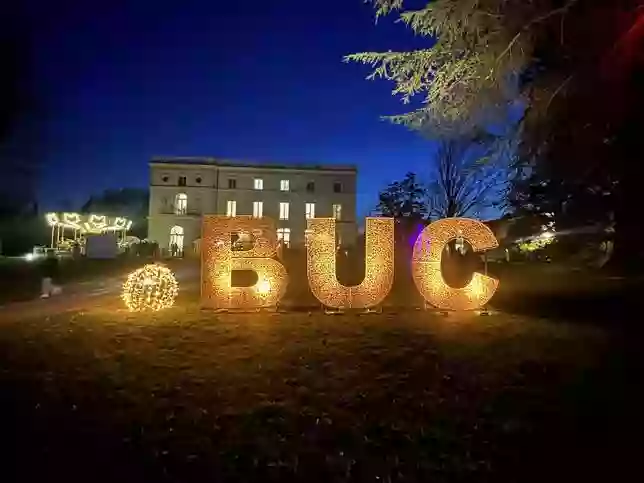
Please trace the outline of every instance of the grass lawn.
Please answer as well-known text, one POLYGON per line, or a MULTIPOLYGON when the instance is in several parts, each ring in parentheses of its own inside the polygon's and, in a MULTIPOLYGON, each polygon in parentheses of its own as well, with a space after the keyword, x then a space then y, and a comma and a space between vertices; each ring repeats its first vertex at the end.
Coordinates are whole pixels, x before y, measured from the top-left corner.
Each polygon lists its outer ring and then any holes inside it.
POLYGON ((636 389, 641 372, 625 341, 601 328, 501 314, 488 317, 466 315, 443 317, 424 312, 329 316, 299 312, 285 314, 221 315, 200 311, 192 300, 183 300, 178 308, 151 315, 130 314, 113 305, 39 320, 0 321, 0 421, 6 443, 4 472, 17 481, 205 482, 218 481, 334 482, 339 481, 487 481, 494 482, 623 480, 637 446, 628 436, 637 435, 640 405, 636 389))
POLYGON ((489 272, 500 280, 500 285, 491 302, 493 306, 508 312, 559 318, 614 327, 618 326, 639 330, 641 306, 640 302, 644 289, 644 277, 612 277, 602 271, 592 270, 580 270, 576 271, 554 264, 491 264, 489 272))

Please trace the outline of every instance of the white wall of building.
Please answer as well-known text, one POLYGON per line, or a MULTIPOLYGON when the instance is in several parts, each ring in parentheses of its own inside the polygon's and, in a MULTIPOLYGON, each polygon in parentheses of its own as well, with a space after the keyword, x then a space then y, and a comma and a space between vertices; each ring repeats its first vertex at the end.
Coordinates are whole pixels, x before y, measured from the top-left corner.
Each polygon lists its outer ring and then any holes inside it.
POLYGON ((162 249, 170 248, 170 231, 173 226, 181 226, 184 231, 184 251, 188 254, 194 241, 200 237, 202 214, 226 215, 228 201, 236 201, 236 215, 253 215, 253 202, 262 202, 263 216, 274 218, 278 228, 290 228, 292 245, 303 244, 306 226, 305 203, 315 203, 315 217, 333 217, 333 204, 342 205, 342 215, 336 226, 343 245, 353 243, 357 234, 356 211, 356 169, 351 167, 317 166, 292 166, 270 165, 254 166, 235 163, 223 163, 207 159, 195 159, 175 158, 150 162, 149 239, 158 242, 162 249), (184 213, 177 214, 175 203, 178 194, 186 194, 187 205, 184 213), (289 220, 280 220, 280 203, 289 203, 289 220), (283 180, 288 180, 289 191, 281 190, 283 180), (262 190, 255 189, 255 179, 261 179, 262 190), (315 184, 313 191, 306 189, 309 183, 315 184), (336 192, 336 187, 341 187, 340 192, 336 192))

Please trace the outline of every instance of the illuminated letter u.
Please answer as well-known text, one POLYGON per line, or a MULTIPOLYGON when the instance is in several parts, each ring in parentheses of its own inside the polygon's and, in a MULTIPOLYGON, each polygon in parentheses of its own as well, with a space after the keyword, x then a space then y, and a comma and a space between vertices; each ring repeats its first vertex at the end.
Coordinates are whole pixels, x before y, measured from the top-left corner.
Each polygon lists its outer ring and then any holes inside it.
POLYGON ((392 287, 394 275, 394 222, 392 218, 368 217, 366 221, 365 236, 366 240, 365 263, 365 278, 359 285, 348 287, 339 283, 336 274, 335 218, 320 218, 308 220, 307 259, 307 275, 312 293, 324 306, 335 308, 367 308, 375 306, 382 302, 392 287))

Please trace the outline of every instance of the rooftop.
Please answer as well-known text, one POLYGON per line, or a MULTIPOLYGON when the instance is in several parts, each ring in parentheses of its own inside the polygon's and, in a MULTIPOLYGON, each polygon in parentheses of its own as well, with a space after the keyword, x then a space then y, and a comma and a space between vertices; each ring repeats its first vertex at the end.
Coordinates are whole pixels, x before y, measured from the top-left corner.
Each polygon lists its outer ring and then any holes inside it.
POLYGON ((309 163, 279 163, 237 160, 227 160, 209 157, 153 157, 150 163, 152 165, 173 165, 180 164, 184 165, 205 166, 238 167, 253 167, 258 168, 281 169, 315 170, 344 171, 357 172, 357 167, 353 165, 323 164, 309 163))

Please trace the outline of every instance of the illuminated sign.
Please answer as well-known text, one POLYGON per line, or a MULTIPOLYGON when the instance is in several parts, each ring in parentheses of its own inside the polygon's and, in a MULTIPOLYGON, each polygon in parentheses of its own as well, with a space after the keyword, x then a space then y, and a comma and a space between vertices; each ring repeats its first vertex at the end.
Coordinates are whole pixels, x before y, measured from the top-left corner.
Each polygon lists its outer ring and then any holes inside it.
POLYGON ((370 308, 382 302, 392 287, 394 275, 394 220, 390 218, 367 218, 365 234, 366 241, 365 264, 365 276, 363 282, 356 286, 348 287, 339 283, 336 276, 336 253, 335 218, 317 218, 308 220, 307 241, 307 276, 312 293, 324 306, 335 308, 370 308))
MULTIPOLYGON (((283 265, 273 258, 277 252, 278 244, 275 224, 269 218, 204 216, 202 230, 202 305, 216 309, 255 309, 265 307, 275 307, 285 292, 288 276, 283 265), (231 276, 234 270, 253 270, 257 275, 257 283, 250 287, 232 287, 231 276)), ((338 282, 336 274, 336 257, 335 220, 330 218, 309 219, 306 233, 307 275, 311 292, 324 306, 345 309, 366 309, 382 303, 392 287, 394 276, 394 218, 371 218, 366 219, 365 240, 365 277, 358 286, 344 286, 338 282)), ((474 273, 470 282, 464 288, 454 288, 446 283, 441 272, 441 259, 446 246, 451 240, 459 239, 468 242, 476 253, 497 247, 498 243, 491 230, 479 221, 462 218, 449 218, 432 223, 424 229, 415 242, 412 260, 412 276, 416 286, 427 302, 440 309, 457 311, 478 309, 490 300, 498 286, 498 280, 479 273, 474 273)))
POLYGON ((479 308, 486 304, 494 294, 498 285, 498 280, 478 273, 474 273, 468 285, 462 288, 455 288, 450 286, 445 282, 441 269, 441 260, 444 248, 451 240, 462 239, 470 244, 475 252, 489 250, 497 247, 498 243, 492 231, 484 224, 476 220, 461 218, 447 218, 432 223, 423 230, 415 242, 412 259, 412 277, 419 291, 428 303, 440 309, 449 310, 471 310, 479 308))
POLYGON ((278 246, 276 229, 273 221, 267 218, 253 218, 249 216, 230 217, 216 216, 204 216, 202 228, 202 302, 205 307, 216 309, 251 309, 275 307, 285 292, 287 281, 287 274, 283 265, 272 257, 276 255, 278 246), (234 270, 251 270, 257 274, 257 282, 252 287, 232 287, 231 276, 234 270), (245 235, 238 238, 248 239, 251 243, 236 243, 233 251, 233 235, 245 235), (252 232, 254 239, 249 238, 252 232))

